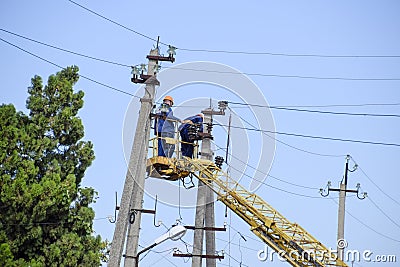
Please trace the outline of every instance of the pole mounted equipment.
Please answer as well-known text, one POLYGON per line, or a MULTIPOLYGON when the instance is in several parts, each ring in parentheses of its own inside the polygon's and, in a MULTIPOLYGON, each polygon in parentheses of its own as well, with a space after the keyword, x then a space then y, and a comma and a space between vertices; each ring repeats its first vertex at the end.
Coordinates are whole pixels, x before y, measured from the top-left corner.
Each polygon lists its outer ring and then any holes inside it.
POLYGON ((348 177, 348 173, 356 171, 358 166, 355 164, 352 169, 349 169, 349 161, 351 157, 350 155, 346 155, 345 171, 344 176, 340 184, 340 188, 331 188, 331 183, 332 182, 328 181, 327 188, 326 190, 321 188, 320 193, 322 196, 327 197, 331 191, 339 192, 338 222, 337 245, 337 252, 339 260, 343 260, 344 254, 344 249, 345 247, 341 245, 341 241, 345 241, 344 236, 345 207, 346 193, 356 193, 358 198, 362 200, 366 198, 367 194, 368 193, 364 192, 360 196, 360 183, 358 183, 355 190, 351 189, 347 189, 348 177))

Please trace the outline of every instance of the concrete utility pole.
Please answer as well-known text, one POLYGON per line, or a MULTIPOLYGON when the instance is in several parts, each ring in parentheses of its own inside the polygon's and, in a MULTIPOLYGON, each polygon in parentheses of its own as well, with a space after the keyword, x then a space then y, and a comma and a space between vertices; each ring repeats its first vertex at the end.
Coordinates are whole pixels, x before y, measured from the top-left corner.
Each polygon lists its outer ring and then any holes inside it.
POLYGON ((348 170, 349 161, 350 157, 348 155, 346 158, 345 169, 344 178, 340 185, 339 192, 339 196, 338 217, 338 222, 337 243, 337 250, 338 256, 340 260, 343 260, 344 247, 344 233, 345 211, 345 204, 347 185, 348 174, 349 168, 348 170), (342 242, 343 244, 341 244, 341 240, 342 242))
POLYGON ((322 196, 328 196, 330 191, 334 191, 339 192, 338 218, 337 246, 337 254, 339 259, 343 261, 344 255, 344 250, 347 245, 347 243, 344 238, 344 234, 345 212, 345 207, 346 193, 356 193, 359 199, 363 199, 368 195, 365 191, 361 197, 359 196, 360 186, 359 182, 356 186, 357 190, 353 190, 347 189, 348 176, 348 172, 353 172, 358 168, 356 164, 353 169, 349 171, 349 165, 350 155, 346 155, 346 159, 344 177, 341 182, 339 188, 330 188, 332 182, 328 182, 328 194, 323 194, 324 189, 320 189, 320 191, 322 196))
MULTIPOLYGON (((212 190, 199 180, 198 183, 197 202, 195 220, 195 229, 194 233, 192 267, 202 267, 202 254, 204 234, 204 227, 209 227, 214 228, 215 224, 214 211, 214 194, 212 190)), ((225 115, 224 111, 214 111, 211 107, 202 111, 204 115, 204 125, 203 132, 211 134, 211 127, 207 127, 207 125, 212 125, 212 115, 225 115)), ((215 255, 216 250, 215 247, 215 232, 212 230, 206 230, 206 255, 215 255)), ((201 151, 201 158, 212 161, 213 159, 213 153, 211 150, 211 138, 204 138, 202 142, 201 151)), ((216 258, 206 257, 206 267, 216 267, 216 258)))
MULTIPOLYGON (((125 266, 134 266, 136 258, 140 225, 142 203, 144 190, 146 166, 150 128, 150 114, 153 106, 155 93, 155 86, 160 84, 154 75, 156 68, 157 60, 153 59, 149 59, 148 66, 148 70, 145 81, 145 94, 140 100, 141 106, 132 148, 123 191, 121 199, 119 213, 116 221, 116 225, 110 251, 110 255, 108 267, 119 267, 124 247, 128 225, 129 216, 133 210, 137 210, 134 223, 129 225, 129 234, 127 240, 126 254, 125 261, 125 266)), ((150 56, 159 56, 158 48, 150 50, 150 56)))

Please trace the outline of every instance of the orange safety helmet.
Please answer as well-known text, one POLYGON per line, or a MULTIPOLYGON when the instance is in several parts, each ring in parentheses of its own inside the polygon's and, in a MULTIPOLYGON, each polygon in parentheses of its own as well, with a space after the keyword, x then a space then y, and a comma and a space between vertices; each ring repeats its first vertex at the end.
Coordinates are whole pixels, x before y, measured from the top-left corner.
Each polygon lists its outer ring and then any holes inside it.
POLYGON ((173 106, 174 101, 172 97, 170 96, 165 96, 163 100, 163 101, 167 100, 171 101, 171 102, 173 106))

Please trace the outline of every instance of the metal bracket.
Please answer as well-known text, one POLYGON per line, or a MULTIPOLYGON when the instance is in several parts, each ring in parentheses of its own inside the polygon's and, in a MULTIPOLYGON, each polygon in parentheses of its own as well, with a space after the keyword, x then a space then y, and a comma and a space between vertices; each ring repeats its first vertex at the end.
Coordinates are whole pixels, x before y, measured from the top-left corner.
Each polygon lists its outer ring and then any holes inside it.
POLYGON ((226 231, 226 228, 224 227, 197 227, 197 228, 194 226, 189 226, 185 225, 185 228, 191 230, 201 229, 207 231, 226 231))
POLYGON ((147 59, 151 60, 160 61, 168 61, 172 63, 175 61, 175 58, 171 56, 166 57, 164 56, 148 55, 147 54, 147 59))
POLYGON ((199 152, 199 155, 212 158, 214 154, 213 152, 209 153, 205 152, 199 152))
POLYGON ((155 206, 154 210, 144 209, 132 209, 130 210, 129 219, 130 224, 133 224, 135 221, 137 212, 145 213, 149 214, 153 214, 154 215, 153 222, 154 226, 157 227, 161 226, 162 222, 163 221, 158 221, 156 225, 156 219, 157 201, 157 194, 156 196, 155 202, 155 206))
POLYGON ((180 253, 173 253, 173 256, 176 257, 199 257, 203 258, 218 259, 224 259, 224 255, 220 256, 222 255, 200 255, 190 254, 186 253, 188 254, 180 253))
POLYGON ((116 222, 117 214, 117 210, 121 209, 120 208, 117 203, 118 203, 117 194, 117 192, 115 192, 115 204, 114 217, 111 217, 111 216, 108 218, 110 223, 114 223, 116 222))
POLYGON ((153 102, 152 99, 146 98, 140 98, 140 102, 144 103, 142 102, 148 103, 152 103, 153 102))

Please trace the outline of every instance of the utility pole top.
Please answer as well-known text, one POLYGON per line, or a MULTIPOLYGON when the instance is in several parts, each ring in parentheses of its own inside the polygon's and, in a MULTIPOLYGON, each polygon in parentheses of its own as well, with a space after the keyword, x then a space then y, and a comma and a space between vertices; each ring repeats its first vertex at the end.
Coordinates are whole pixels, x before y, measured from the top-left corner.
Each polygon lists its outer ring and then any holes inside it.
POLYGON ((338 220, 337 246, 338 259, 343 260, 344 251, 346 242, 344 238, 345 209, 345 205, 346 193, 356 193, 359 199, 364 199, 366 196, 366 192, 363 192, 362 196, 359 196, 360 190, 360 183, 357 184, 356 190, 347 189, 348 175, 349 172, 354 172, 357 168, 356 163, 350 171, 349 166, 349 162, 352 156, 348 155, 346 157, 344 178, 342 180, 339 188, 331 188, 331 182, 329 181, 327 185, 327 190, 321 188, 320 191, 321 195, 325 197, 329 195, 330 191, 334 191, 339 192, 338 220), (324 191, 328 191, 325 194, 324 191))

